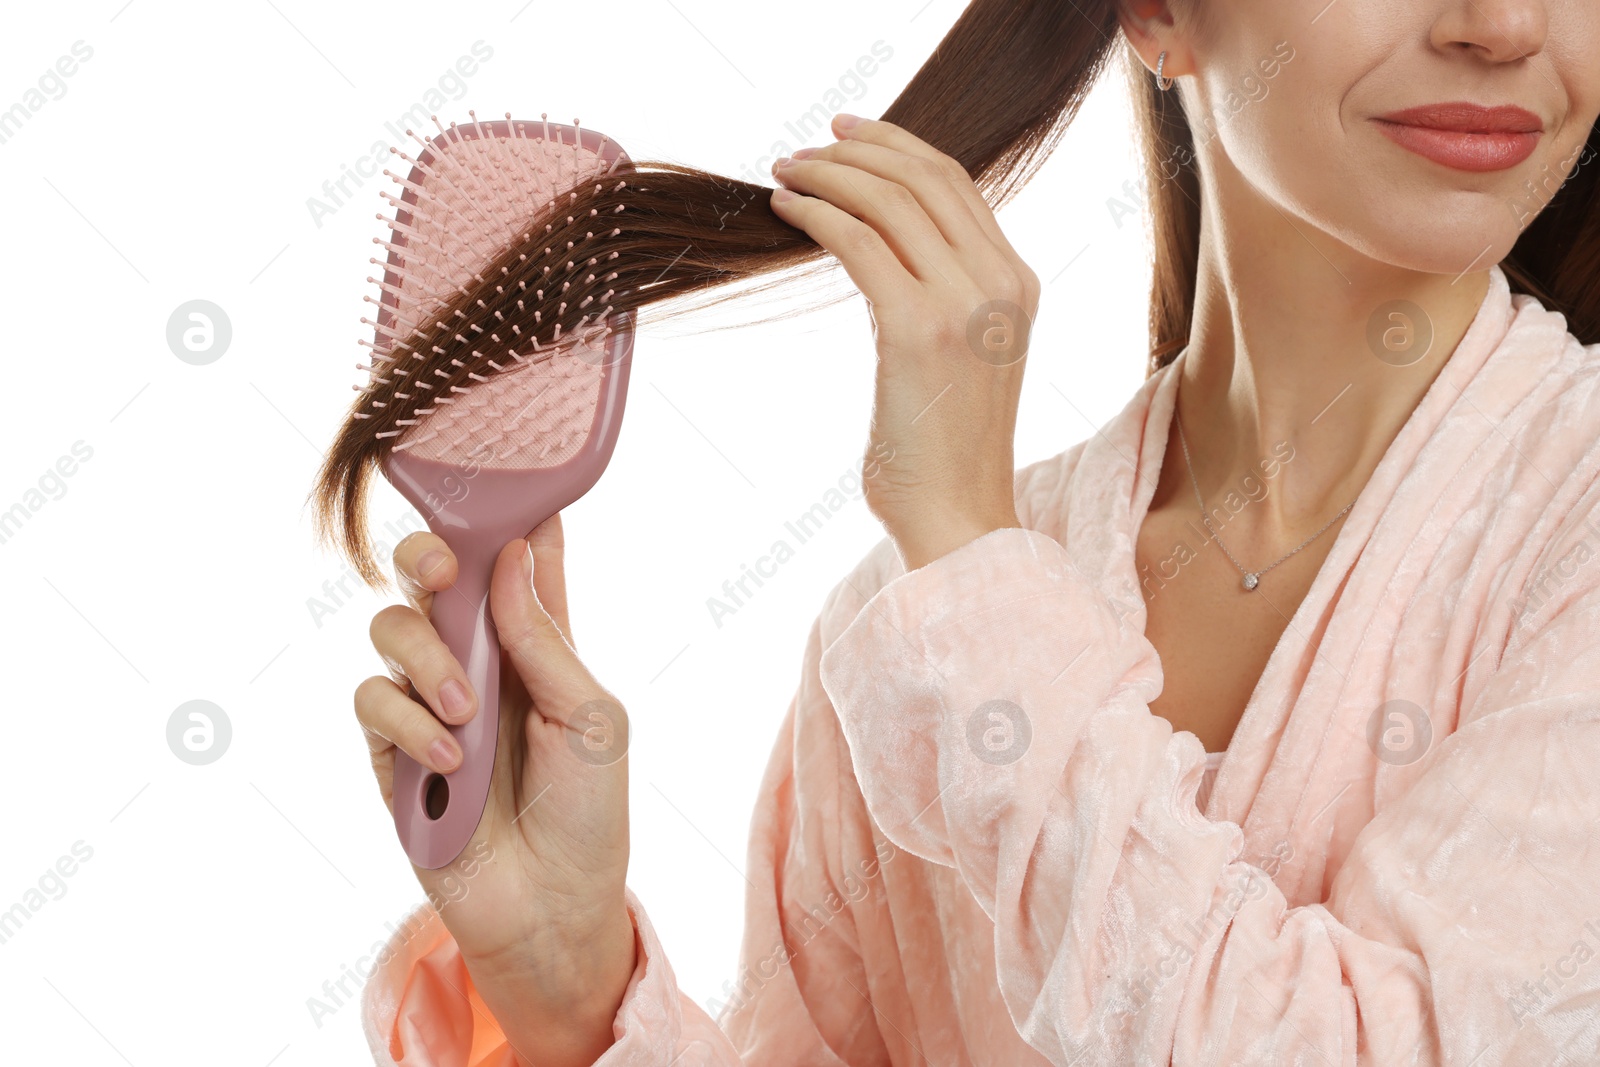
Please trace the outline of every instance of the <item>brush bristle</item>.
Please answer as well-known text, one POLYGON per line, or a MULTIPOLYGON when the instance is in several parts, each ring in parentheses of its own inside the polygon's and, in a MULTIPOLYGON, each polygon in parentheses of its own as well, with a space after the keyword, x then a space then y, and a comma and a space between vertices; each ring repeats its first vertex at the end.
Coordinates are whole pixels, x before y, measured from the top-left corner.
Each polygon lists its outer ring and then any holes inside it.
POLYGON ((584 145, 575 121, 570 142, 544 122, 543 137, 510 120, 482 124, 471 111, 469 126, 443 128, 429 142, 407 130, 420 147, 416 157, 390 149, 412 166, 405 176, 385 171, 401 189, 381 194, 393 208, 388 239, 373 238, 389 252, 382 277, 369 278, 378 288, 376 318, 360 320, 374 328, 374 341, 365 343, 367 377, 353 417, 378 420, 377 438, 391 448, 424 458, 508 468, 539 468, 565 462, 588 438, 601 392, 608 340, 614 331, 607 300, 616 293, 603 242, 622 233, 611 218, 562 216, 559 199, 592 181, 620 192, 626 183, 614 175, 623 156, 607 165, 603 154, 584 145), (533 282, 510 283, 509 265, 524 266, 530 259, 537 271, 533 282), (554 316, 538 311, 547 296, 557 304, 554 316))

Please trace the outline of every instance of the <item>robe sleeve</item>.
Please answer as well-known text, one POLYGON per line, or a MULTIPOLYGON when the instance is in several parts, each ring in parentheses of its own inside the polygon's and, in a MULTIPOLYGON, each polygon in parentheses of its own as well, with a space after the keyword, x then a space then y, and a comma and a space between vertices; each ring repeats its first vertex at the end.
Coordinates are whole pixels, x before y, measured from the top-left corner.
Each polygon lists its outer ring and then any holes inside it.
POLYGON ((874 591, 822 657, 821 679, 837 710, 868 812, 899 848, 954 869, 992 922, 1001 997, 1021 1035, 1055 1065, 1126 1064, 1493 1065, 1600 1062, 1600 965, 1584 948, 1600 941, 1600 593, 1577 596, 1510 646, 1456 731, 1437 743, 1410 788, 1365 825, 1324 901, 1292 908, 1269 876, 1274 854, 1246 858, 1240 825, 1205 819, 1194 802, 1205 759, 1200 741, 1148 710, 1161 682, 1156 650, 1046 533, 1013 527, 992 531, 874 591))

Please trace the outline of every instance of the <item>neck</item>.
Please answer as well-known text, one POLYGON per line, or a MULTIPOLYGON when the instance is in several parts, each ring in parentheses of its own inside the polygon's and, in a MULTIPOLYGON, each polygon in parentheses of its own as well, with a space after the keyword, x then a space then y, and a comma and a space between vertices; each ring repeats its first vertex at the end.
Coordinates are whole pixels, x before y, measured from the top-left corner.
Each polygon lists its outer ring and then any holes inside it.
POLYGON ((1488 266, 1455 276, 1406 270, 1371 259, 1302 222, 1293 222, 1240 180, 1219 189, 1209 180, 1204 191, 1195 310, 1179 388, 1179 414, 1188 440, 1195 477, 1208 506, 1260 478, 1261 463, 1292 451, 1239 533, 1267 547, 1316 528, 1356 498, 1389 445, 1464 335, 1488 291, 1488 266), (1414 306, 1410 315, 1385 308, 1403 300, 1414 306))

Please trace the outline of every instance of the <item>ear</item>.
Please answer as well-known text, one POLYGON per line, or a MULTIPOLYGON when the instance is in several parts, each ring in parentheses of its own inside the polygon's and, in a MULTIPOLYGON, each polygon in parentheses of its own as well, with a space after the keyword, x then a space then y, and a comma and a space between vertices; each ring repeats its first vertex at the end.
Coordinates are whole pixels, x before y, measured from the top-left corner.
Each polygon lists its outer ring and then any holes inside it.
POLYGON ((1171 77, 1194 72, 1193 54, 1175 31, 1175 20, 1167 0, 1117 0, 1118 20, 1129 45, 1152 74, 1156 71, 1160 52, 1168 52, 1163 71, 1164 76, 1171 77))

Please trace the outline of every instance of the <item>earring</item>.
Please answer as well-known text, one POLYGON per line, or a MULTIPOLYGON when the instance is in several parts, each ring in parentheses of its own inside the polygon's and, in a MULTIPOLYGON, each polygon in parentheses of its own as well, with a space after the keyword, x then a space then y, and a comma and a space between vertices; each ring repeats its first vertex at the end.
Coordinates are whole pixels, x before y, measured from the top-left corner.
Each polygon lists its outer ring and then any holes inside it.
POLYGON ((1167 55, 1167 51, 1162 51, 1158 58, 1158 63, 1156 71, 1156 83, 1159 89, 1163 91, 1170 90, 1175 83, 1175 79, 1171 78, 1163 78, 1164 63, 1167 55))

